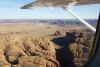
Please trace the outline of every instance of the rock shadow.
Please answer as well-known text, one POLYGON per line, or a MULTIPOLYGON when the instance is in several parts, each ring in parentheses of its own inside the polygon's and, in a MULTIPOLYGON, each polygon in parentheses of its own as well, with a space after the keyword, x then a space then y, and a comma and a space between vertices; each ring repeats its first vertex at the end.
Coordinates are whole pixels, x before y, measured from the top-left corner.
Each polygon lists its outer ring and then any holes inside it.
POLYGON ((56 49, 56 54, 58 62, 59 60, 60 66, 61 67, 76 67, 73 61, 74 59, 74 58, 68 46, 69 46, 70 43, 72 43, 75 37, 72 35, 75 33, 66 33, 66 36, 64 37, 60 37, 52 39, 52 42, 56 44, 56 45, 63 46, 62 48, 58 49, 56 49))

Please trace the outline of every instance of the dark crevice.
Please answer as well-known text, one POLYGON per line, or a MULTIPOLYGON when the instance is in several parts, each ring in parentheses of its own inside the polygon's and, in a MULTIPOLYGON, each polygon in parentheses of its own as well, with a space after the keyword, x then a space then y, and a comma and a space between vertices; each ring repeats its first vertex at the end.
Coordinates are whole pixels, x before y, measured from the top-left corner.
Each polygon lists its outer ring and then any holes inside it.
POLYGON ((54 42, 56 45, 63 46, 62 48, 58 49, 56 49, 56 54, 58 62, 59 60, 60 66, 61 67, 76 67, 73 61, 73 59, 74 59, 70 50, 68 47, 69 43, 71 42, 73 38, 71 39, 70 37, 69 41, 66 37, 57 37, 59 38, 55 38, 51 41, 54 42))

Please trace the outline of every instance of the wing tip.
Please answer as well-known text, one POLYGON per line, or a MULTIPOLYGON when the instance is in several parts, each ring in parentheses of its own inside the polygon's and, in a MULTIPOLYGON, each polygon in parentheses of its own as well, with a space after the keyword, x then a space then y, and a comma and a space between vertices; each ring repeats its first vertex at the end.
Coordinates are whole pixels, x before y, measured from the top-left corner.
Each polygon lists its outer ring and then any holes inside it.
POLYGON ((28 8, 32 7, 32 3, 28 3, 30 4, 27 4, 21 7, 21 9, 30 9, 28 8))

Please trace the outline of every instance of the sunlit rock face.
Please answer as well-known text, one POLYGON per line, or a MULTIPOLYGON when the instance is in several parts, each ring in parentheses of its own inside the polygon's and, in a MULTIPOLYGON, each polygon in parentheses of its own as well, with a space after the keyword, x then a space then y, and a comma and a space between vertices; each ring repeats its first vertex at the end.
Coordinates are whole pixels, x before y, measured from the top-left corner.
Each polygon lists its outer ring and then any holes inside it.
POLYGON ((59 67, 59 63, 56 59, 56 53, 54 45, 51 41, 46 38, 42 37, 34 37, 30 36, 24 37, 18 34, 19 35, 15 34, 10 34, 5 36, 1 38, 0 39, 0 67, 59 67))
POLYGON ((21 57, 19 60, 19 65, 22 67, 29 67, 27 66, 34 67, 59 67, 55 59, 48 57, 44 57, 40 56, 42 57, 36 56, 23 56, 25 57, 21 57))

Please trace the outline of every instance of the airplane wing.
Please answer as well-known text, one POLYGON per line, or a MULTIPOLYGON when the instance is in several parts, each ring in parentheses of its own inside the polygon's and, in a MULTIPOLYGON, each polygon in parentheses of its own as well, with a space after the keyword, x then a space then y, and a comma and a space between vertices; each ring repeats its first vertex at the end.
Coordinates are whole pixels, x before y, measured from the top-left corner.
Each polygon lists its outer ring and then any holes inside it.
POLYGON ((24 9, 28 9, 32 7, 64 7, 70 5, 77 5, 75 6, 79 5, 83 5, 94 4, 100 4, 100 0, 37 0, 37 1, 27 4, 20 8, 24 9))

